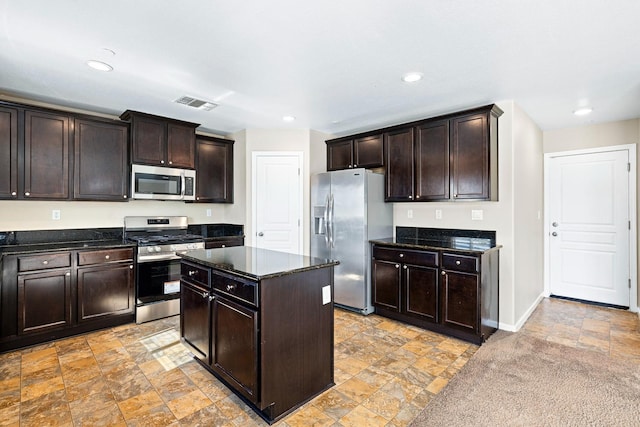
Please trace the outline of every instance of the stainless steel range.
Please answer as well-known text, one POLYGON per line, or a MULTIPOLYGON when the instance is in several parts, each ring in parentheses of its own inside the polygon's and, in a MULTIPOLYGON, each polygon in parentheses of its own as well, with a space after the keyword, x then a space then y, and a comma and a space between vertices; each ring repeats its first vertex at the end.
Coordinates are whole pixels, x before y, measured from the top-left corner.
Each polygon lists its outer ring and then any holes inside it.
POLYGON ((137 243, 136 294, 136 323, 141 323, 161 318, 179 314, 180 310, 180 258, 177 253, 183 253, 189 250, 205 248, 203 236, 187 234, 188 220, 187 216, 168 216, 158 217, 130 216, 124 218, 124 235, 126 239, 137 243))

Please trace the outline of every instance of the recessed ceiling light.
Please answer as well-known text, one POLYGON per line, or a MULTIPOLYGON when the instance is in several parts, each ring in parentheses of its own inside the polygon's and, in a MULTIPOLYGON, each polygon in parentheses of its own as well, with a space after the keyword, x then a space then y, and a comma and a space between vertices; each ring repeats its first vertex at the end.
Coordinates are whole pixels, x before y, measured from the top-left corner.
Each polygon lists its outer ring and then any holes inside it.
POLYGON ((282 120, 286 122, 291 122, 295 120, 295 118, 294 116, 286 115, 282 117, 282 120))
POLYGON ((573 114, 577 116, 581 116, 589 114, 593 111, 592 108, 588 107, 582 107, 584 108, 580 108, 574 111, 573 114))
POLYGON ((100 61, 94 60, 87 60, 87 65, 92 68, 97 70, 102 71, 108 72, 113 70, 113 67, 106 63, 100 61))
POLYGON ((403 81, 409 83, 416 82, 422 79, 423 78, 423 74, 418 72, 410 72, 403 75, 402 78, 403 81))

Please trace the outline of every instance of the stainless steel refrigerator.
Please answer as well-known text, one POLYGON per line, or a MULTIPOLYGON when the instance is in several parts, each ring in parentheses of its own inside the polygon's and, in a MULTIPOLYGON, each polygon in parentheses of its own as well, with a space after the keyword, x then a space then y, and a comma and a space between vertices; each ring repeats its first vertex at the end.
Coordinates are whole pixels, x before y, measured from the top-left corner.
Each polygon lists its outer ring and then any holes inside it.
POLYGON ((344 170, 316 174, 311 177, 311 256, 337 260, 341 263, 334 269, 334 303, 349 309, 366 314, 373 312, 371 302, 370 239, 391 237, 393 232, 392 225, 393 219, 392 204, 384 203, 384 175, 364 169, 348 169, 344 170))

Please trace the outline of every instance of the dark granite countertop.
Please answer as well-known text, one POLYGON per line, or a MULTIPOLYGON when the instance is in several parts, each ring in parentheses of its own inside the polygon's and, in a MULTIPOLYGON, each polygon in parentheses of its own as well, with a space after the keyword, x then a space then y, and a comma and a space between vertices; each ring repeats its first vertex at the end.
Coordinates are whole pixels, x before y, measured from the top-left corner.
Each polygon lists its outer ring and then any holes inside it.
POLYGON ((263 249, 249 246, 238 246, 236 247, 192 250, 179 255, 185 260, 223 271, 258 280, 270 278, 332 266, 339 264, 337 261, 263 249))
POLYGON ((503 246, 495 244, 495 232, 491 231, 465 230, 425 228, 407 227, 396 227, 396 237, 383 238, 379 239, 371 240, 371 242, 385 245, 415 249, 426 250, 446 250, 479 254, 492 250, 500 249, 503 246))
POLYGON ((135 247, 137 244, 130 242, 124 242, 121 240, 101 240, 81 241, 59 242, 45 243, 23 244, 0 246, 0 256, 41 252, 49 252, 84 249, 102 249, 122 247, 135 247))

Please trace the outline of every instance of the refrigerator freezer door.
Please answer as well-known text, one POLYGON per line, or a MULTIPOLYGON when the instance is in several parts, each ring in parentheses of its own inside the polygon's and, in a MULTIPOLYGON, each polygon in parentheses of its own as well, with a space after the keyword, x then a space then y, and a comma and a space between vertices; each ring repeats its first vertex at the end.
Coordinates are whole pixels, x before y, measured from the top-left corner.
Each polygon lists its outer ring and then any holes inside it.
POLYGON ((330 239, 333 243, 332 254, 331 258, 341 262, 334 270, 334 302, 338 304, 361 310, 367 309, 367 298, 366 267, 370 261, 366 257, 368 242, 367 236, 366 197, 367 193, 365 185, 366 170, 345 170, 331 173, 332 210, 329 211, 331 235, 330 239))
POLYGON ((328 173, 321 173, 311 176, 311 210, 310 247, 310 255, 313 257, 332 259, 332 257, 329 240, 329 228, 328 221, 329 215, 328 208, 331 191, 331 175, 328 173))

